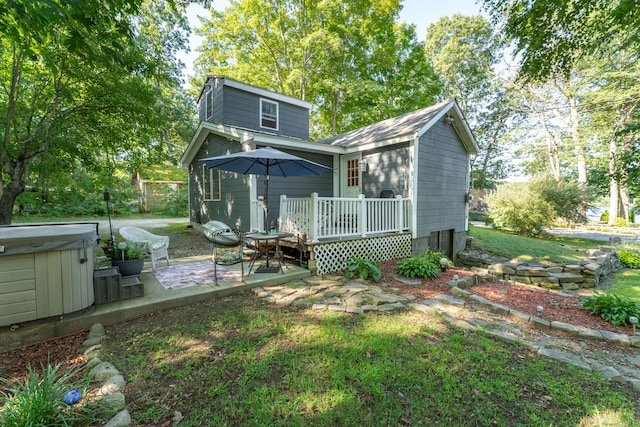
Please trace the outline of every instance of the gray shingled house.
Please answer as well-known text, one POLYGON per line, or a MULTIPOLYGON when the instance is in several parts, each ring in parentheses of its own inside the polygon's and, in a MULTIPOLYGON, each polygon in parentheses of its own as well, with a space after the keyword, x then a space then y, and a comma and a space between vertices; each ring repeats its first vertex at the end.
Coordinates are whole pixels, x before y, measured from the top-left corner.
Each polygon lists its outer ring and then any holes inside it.
POLYGON ((209 76, 198 98, 200 124, 179 163, 188 170, 190 218, 194 226, 215 219, 246 231, 265 229, 262 200, 264 189, 264 177, 208 169, 200 159, 268 146, 329 166, 334 171, 316 176, 279 178, 271 177, 269 185, 269 218, 278 218, 278 230, 292 233, 305 241, 321 273, 337 270, 344 259, 350 256, 360 256, 375 260, 391 259, 425 252, 429 248, 442 250, 452 258, 465 246, 469 197, 469 159, 477 150, 475 139, 455 100, 447 101, 320 141, 309 141, 309 119, 310 103, 223 77, 209 76))

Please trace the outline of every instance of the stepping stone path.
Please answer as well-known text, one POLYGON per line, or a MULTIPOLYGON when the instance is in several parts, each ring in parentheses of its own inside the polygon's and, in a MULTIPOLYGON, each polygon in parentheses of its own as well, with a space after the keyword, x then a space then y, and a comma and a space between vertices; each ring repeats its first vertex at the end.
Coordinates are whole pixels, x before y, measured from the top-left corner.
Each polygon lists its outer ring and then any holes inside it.
POLYGON ((567 363, 585 369, 598 371, 609 380, 626 383, 640 390, 640 336, 631 337, 621 334, 593 330, 560 322, 551 322, 513 310, 508 307, 490 302, 452 284, 451 293, 439 295, 426 301, 415 295, 399 293, 399 289, 384 283, 371 283, 360 279, 348 280, 339 275, 312 276, 312 277, 280 285, 257 287, 252 290, 256 295, 271 303, 282 306, 305 306, 314 310, 337 311, 358 314, 375 311, 415 310, 428 314, 440 314, 448 322, 459 327, 483 332, 505 341, 525 346, 538 355, 562 363, 567 363), (604 345, 604 350, 595 350, 588 343, 599 339, 604 345))

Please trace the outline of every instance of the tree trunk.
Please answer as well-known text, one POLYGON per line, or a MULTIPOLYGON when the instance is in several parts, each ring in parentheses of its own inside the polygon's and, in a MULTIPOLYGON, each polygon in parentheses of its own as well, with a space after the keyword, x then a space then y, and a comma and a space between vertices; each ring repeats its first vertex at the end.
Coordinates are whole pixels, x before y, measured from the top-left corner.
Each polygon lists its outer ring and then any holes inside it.
POLYGON ((10 185, 2 189, 0 199, 0 225, 9 225, 12 221, 13 209, 15 202, 17 196, 23 192, 19 190, 19 188, 10 185))
POLYGON ((612 225, 617 217, 619 201, 619 191, 616 172, 616 162, 617 146, 614 138, 610 138, 609 164, 610 186, 610 192, 609 199, 610 197, 609 210, 608 225, 612 225))

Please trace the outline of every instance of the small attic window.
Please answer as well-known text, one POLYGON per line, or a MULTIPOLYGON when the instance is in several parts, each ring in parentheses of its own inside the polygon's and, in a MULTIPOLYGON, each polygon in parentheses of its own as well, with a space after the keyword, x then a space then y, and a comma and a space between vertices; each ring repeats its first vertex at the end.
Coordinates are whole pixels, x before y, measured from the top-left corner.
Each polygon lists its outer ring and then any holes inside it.
POLYGON ((261 113, 260 122, 260 126, 264 128, 270 128, 268 129, 278 130, 278 104, 279 103, 264 99, 260 99, 260 109, 261 113))

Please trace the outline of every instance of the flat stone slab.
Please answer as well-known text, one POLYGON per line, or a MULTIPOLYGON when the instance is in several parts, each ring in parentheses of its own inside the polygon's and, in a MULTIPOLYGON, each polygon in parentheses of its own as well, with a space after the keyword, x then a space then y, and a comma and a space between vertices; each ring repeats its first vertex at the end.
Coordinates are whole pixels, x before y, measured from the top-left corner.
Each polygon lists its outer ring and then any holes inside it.
POLYGON ((584 277, 583 276, 579 274, 570 273, 566 272, 568 273, 554 273, 553 276, 557 278, 560 284, 561 283, 566 283, 571 282, 580 283, 584 281, 584 277))
POLYGON ((399 281, 404 284, 412 286, 416 286, 421 284, 422 283, 421 279, 413 279, 402 276, 396 274, 392 274, 391 277, 396 280, 399 281))

